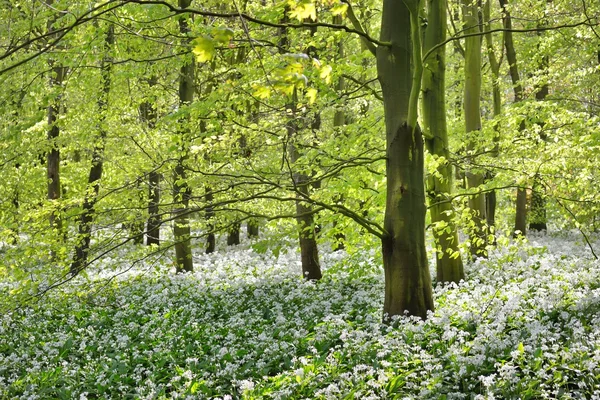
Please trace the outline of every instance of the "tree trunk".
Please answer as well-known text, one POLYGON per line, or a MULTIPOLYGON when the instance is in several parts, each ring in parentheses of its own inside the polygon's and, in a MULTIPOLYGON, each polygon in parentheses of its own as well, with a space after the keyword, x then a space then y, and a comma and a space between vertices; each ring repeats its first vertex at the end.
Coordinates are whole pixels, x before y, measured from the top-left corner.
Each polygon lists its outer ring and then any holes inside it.
MULTIPOLYGON (((190 230, 188 208, 191 191, 186 181, 186 174, 184 164, 188 157, 189 116, 180 121, 180 152, 174 172, 174 181, 173 196, 175 205, 173 227, 175 244, 176 262, 176 273, 193 271, 193 263, 191 249, 190 230)), ((179 98, 181 107, 189 106, 193 100, 194 92, 194 62, 191 56, 188 56, 180 70, 179 87, 179 98)), ((186 37, 190 30, 187 16, 182 16, 179 21, 180 34, 186 37)), ((179 0, 179 7, 183 9, 187 8, 191 4, 191 0, 179 0)))
MULTIPOLYGON (((146 245, 150 246, 155 245, 160 245, 160 236, 161 216, 159 215, 160 193, 160 185, 161 175, 157 170, 153 170, 148 173, 148 218, 146 224, 146 245)), ((147 100, 140 105, 140 113, 142 121, 145 123, 151 134, 153 134, 157 118, 157 113, 156 108, 151 101, 147 100)), ((156 77, 149 78, 149 87, 156 85, 157 81, 156 77)))
MULTIPOLYGON (((492 33, 486 33, 485 37, 487 45, 487 50, 492 76, 493 112, 495 118, 500 116, 502 109, 500 82, 500 61, 498 60, 494 49, 492 33)), ((494 190, 486 193, 486 220, 490 233, 494 235, 495 225, 496 206, 497 204, 496 191, 494 190)), ((490 20, 490 14, 491 0, 486 0, 484 7, 484 15, 485 31, 490 32, 492 28, 490 20)), ((499 155, 498 143, 500 138, 498 124, 494 126, 495 135, 494 138, 494 158, 499 155)), ((489 170, 486 179, 493 179, 494 173, 489 170)))
POLYGON ((228 246, 235 245, 239 245, 240 243, 240 224, 239 222, 235 222, 230 228, 228 234, 227 240, 227 244, 228 246))
MULTIPOLYGON (((477 35, 465 38, 465 84, 464 103, 465 125, 468 138, 467 153, 475 152, 478 133, 481 129, 480 99, 481 91, 481 36, 477 35)), ((485 196, 480 193, 470 197, 468 203, 472 213, 473 223, 470 234, 471 250, 472 257, 486 256, 487 230, 485 226, 486 216, 486 207, 485 196)), ((471 0, 463 0, 463 15, 465 27, 465 34, 475 34, 480 33, 479 22, 479 6, 471 0)), ((474 190, 480 187, 484 182, 484 176, 483 172, 471 169, 466 172, 468 188, 474 190)))
MULTIPOLYGON (((343 109, 337 108, 334 113, 334 118, 333 122, 334 130, 341 134, 343 125, 346 125, 346 114, 343 109)), ((334 233, 333 251, 339 251, 345 249, 345 234, 341 231, 334 233)), ((339 76, 336 88, 337 92, 340 94, 345 90, 345 80, 343 76, 339 76)), ((338 61, 343 60, 345 56, 344 44, 341 40, 338 44, 338 53, 337 51, 338 61)), ((342 17, 338 15, 333 17, 333 24, 343 24, 342 17)), ((339 204, 344 202, 344 196, 340 192, 338 199, 339 204)), ((337 227, 337 220, 334 220, 333 226, 335 231, 337 227)))
MULTIPOLYGON (((532 193, 530 219, 529 229, 540 232, 547 231, 547 216, 546 209, 545 188, 538 172, 534 177, 532 189, 532 193)), ((549 86, 546 79, 536 89, 535 97, 537 101, 544 101, 549 93, 549 86)), ((548 56, 543 56, 538 69, 545 78, 547 78, 549 60, 548 56)), ((545 142, 546 138, 544 134, 540 134, 541 145, 545 147, 545 142)), ((543 36, 543 32, 538 30, 537 35, 541 43, 543 36)), ((544 122, 540 121, 536 123, 543 128, 544 122)), ((548 24, 545 22, 538 27, 543 27, 548 24)), ((549 4, 552 0, 547 0, 549 4)), ((537 47, 539 51, 540 46, 537 47)))
POLYGON ((248 238, 255 238, 259 236, 259 225, 257 220, 253 219, 252 219, 247 222, 247 234, 248 238))
MULTIPOLYGON (((513 87, 515 104, 523 100, 523 91, 518 68, 516 54, 512 33, 512 25, 511 16, 507 8, 508 0, 498 0, 503 11, 503 25, 506 30, 504 34, 504 42, 507 60, 509 64, 509 70, 513 87)), ((519 188, 517 192, 515 212, 515 224, 513 232, 515 237, 521 235, 526 236, 527 210, 527 197, 525 188, 519 188)), ((524 129, 524 122, 520 126, 520 130, 524 129)))
POLYGON ((212 203, 214 199, 214 195, 211 187, 207 186, 205 188, 205 201, 207 205, 205 212, 205 218, 207 221, 207 228, 208 232, 206 238, 206 242, 205 253, 209 254, 214 252, 216 247, 216 237, 214 231, 215 227, 213 221, 212 221, 215 216, 214 210, 212 206, 212 203))
MULTIPOLYGON (((319 280, 322 276, 319 260, 318 249, 316 239, 317 234, 314 219, 314 215, 311 207, 305 203, 302 199, 309 196, 309 176, 304 173, 296 172, 292 172, 294 188, 297 192, 296 211, 296 218, 299 230, 299 241, 301 253, 302 274, 305 279, 310 280, 319 280)), ((291 119, 287 122, 288 146, 287 152, 292 169, 301 156, 295 142, 297 140, 298 126, 296 112, 296 89, 294 89, 292 103, 286 107, 292 111, 291 119)))
MULTIPOLYGON (((296 191, 296 216, 299 232, 299 241, 301 254, 302 274, 305 279, 310 280, 317 280, 321 279, 322 275, 319 259, 316 237, 317 233, 312 208, 302 200, 309 196, 309 176, 304 173, 296 172, 292 171, 292 182, 296 191)), ((295 88, 290 100, 285 109, 292 111, 286 126, 288 141, 287 153, 292 169, 301 156, 296 143, 298 141, 299 125, 297 111, 297 93, 295 88)), ((279 41, 280 47, 280 52, 285 52, 289 47, 289 41, 286 28, 281 28, 279 41)), ((289 7, 286 6, 282 23, 289 23, 289 7)))
POLYGON ((160 194, 160 186, 161 174, 156 171, 151 171, 148 176, 149 186, 149 192, 148 213, 149 215, 147 223, 147 237, 146 244, 149 246, 156 245, 160 245, 160 227, 162 222, 159 214, 160 194))
MULTIPOLYGON (((452 191, 453 174, 450 159, 446 121, 445 90, 445 45, 432 52, 424 62, 422 96, 422 114, 423 128, 430 153, 438 158, 439 165, 437 169, 440 177, 434 176, 428 179, 428 191, 430 203, 430 213, 436 247, 436 272, 438 282, 458 282, 465 277, 462 259, 458 247, 458 231, 453 219, 454 213, 450 199, 452 191), (435 225, 441 225, 438 229, 435 225)), ((427 14, 428 22, 423 49, 425 53, 446 39, 446 0, 427 0, 427 14)))
MULTIPOLYGON (((259 223, 258 219, 251 218, 247 222, 247 234, 248 238, 255 238, 259 236, 259 223)), ((258 124, 259 120, 259 112, 260 102, 256 101, 253 106, 249 101, 248 106, 248 112, 250 113, 252 122, 258 124)), ((251 157, 252 151, 248 146, 246 137, 244 135, 245 146, 243 151, 244 157, 249 158, 251 157)))
POLYGON ((376 51, 378 76, 383 92, 386 133, 386 163, 387 189, 384 225, 385 232, 382 238, 382 249, 385 278, 384 319, 406 313, 426 319, 428 311, 434 308, 430 275, 427 262, 425 244, 425 208, 423 139, 417 124, 415 94, 418 98, 420 79, 420 46, 418 12, 418 1, 384 0, 381 29, 381 41, 390 42, 392 46, 379 46, 376 51))
MULTIPOLYGON (((58 92, 48 106, 47 111, 47 119, 48 125, 47 138, 50 148, 46 156, 47 180, 48 184, 47 189, 47 197, 52 203, 53 208, 49 218, 50 226, 58 233, 58 237, 63 238, 63 232, 59 200, 61 196, 60 171, 60 147, 58 143, 58 139, 60 135, 60 128, 58 124, 58 118, 60 113, 62 98, 62 85, 68 69, 55 60, 49 60, 50 74, 50 88, 58 92)), ((48 31, 49 37, 54 37, 53 32, 56 30, 54 26, 55 20, 48 22, 48 31)), ((51 0, 48 4, 52 4, 51 0)))
POLYGON ((108 28, 106 34, 104 54, 101 67, 101 82, 102 90, 99 96, 98 103, 98 110, 99 114, 98 129, 99 134, 94 147, 92 155, 92 164, 88 178, 88 187, 92 187, 92 191, 86 190, 82 212, 80 218, 78 232, 78 242, 75 248, 74 255, 70 268, 70 272, 72 276, 76 276, 80 271, 86 267, 88 255, 90 249, 92 225, 94 214, 94 209, 98 196, 103 169, 103 161, 105 144, 107 132, 104 126, 106 118, 111 81, 112 59, 112 50, 114 46, 114 25, 110 24, 108 28))

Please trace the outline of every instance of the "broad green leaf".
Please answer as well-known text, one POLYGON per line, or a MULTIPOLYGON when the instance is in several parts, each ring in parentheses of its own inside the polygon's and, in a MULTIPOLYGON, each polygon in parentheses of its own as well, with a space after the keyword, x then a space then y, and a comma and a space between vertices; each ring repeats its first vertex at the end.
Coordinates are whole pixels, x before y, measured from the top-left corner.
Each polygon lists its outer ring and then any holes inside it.
POLYGON ((306 98, 308 99, 309 103, 309 104, 313 104, 316 100, 318 91, 314 88, 309 88, 306 92, 306 98))
POLYGON ((315 6, 313 2, 309 0, 303 0, 295 4, 295 2, 287 1, 292 7, 290 14, 291 17, 297 19, 301 21, 305 19, 309 18, 315 21, 317 17, 316 14, 316 10, 315 6))
POLYGON ((332 68, 330 65, 326 65, 322 67, 320 74, 320 78, 325 80, 325 81, 328 85, 331 81, 331 76, 332 68))
POLYGON ((344 3, 340 3, 331 8, 331 14, 335 16, 340 15, 343 17, 345 16, 348 8, 348 5, 344 3))
POLYGON ((196 38, 193 42, 194 45, 193 52, 195 54, 198 61, 203 63, 211 60, 214 56, 215 50, 214 45, 214 41, 210 38, 205 36, 196 38))
POLYGON ((254 88, 255 90, 253 95, 258 98, 261 99, 268 99, 271 95, 271 91, 269 87, 262 85, 256 85, 254 88))

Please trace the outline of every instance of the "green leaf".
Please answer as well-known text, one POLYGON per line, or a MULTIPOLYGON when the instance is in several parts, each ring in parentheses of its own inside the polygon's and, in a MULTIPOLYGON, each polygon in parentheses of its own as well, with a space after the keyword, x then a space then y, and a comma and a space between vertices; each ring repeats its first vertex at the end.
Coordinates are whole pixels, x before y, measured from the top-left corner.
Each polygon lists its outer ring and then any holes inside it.
POLYGON ((315 21, 317 17, 316 14, 316 10, 315 6, 313 2, 309 0, 302 0, 296 4, 292 1, 288 1, 288 4, 293 7, 290 13, 290 16, 297 19, 301 21, 305 19, 309 18, 315 21))
POLYGON ((315 88, 308 88, 306 92, 306 97, 308 100, 309 104, 313 104, 316 100, 318 92, 315 88))
POLYGON ((195 54, 198 61, 203 63, 209 61, 214 57, 215 52, 214 41, 210 38, 205 36, 203 37, 198 37, 193 41, 194 47, 192 51, 195 54))
POLYGON ((215 41, 222 43, 228 43, 234 36, 234 32, 231 28, 225 27, 216 27, 213 31, 213 37, 215 41))
POLYGON ((340 15, 343 17, 345 17, 348 7, 348 5, 344 3, 339 3, 331 8, 331 14, 335 16, 340 15))

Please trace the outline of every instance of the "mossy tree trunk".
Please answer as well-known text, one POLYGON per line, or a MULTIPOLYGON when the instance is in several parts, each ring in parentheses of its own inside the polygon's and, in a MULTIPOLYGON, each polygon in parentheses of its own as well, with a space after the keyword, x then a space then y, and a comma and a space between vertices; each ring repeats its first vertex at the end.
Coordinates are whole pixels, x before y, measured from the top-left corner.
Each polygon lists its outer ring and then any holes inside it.
MULTIPOLYGON (((445 78, 445 45, 434 50, 424 61, 422 88, 422 100, 421 104, 423 127, 429 152, 437 158, 438 166, 437 170, 438 176, 433 176, 428 179, 428 192, 430 204, 430 213, 436 248, 436 276, 438 282, 458 282, 465 277, 462 259, 458 247, 458 231, 453 219, 454 214, 450 197, 452 190, 453 175, 449 152, 446 117, 445 78)), ((423 49, 425 53, 446 40, 446 0, 427 0, 427 16, 428 22, 423 49)))
MULTIPOLYGON (((173 197, 175 206, 174 211, 173 225, 176 259, 176 272, 193 272, 193 263, 191 251, 189 216, 188 210, 191 191, 186 181, 186 173, 184 164, 188 157, 189 116, 180 120, 179 136, 180 153, 174 171, 173 197)), ((180 70, 179 85, 179 97, 180 107, 186 107, 192 103, 194 94, 194 62, 192 56, 188 54, 180 70)), ((180 32, 183 37, 187 36, 190 30, 188 23, 189 16, 180 16, 179 23, 180 32)), ((179 0, 179 7, 184 9, 190 6, 191 0, 179 0)))
MULTIPOLYGON (((481 129, 480 99, 481 93, 481 50, 482 40, 480 34, 465 38, 465 76, 464 109, 465 127, 467 135, 467 153, 473 158, 476 151, 476 145, 481 129)), ((470 228, 470 250, 473 257, 486 256, 487 235, 486 222, 486 203, 484 194, 479 193, 470 196, 468 203, 472 214, 473 224, 470 228)), ((480 33, 479 5, 471 0, 463 0, 464 34, 476 34, 480 33)), ((474 191, 479 189, 484 182, 484 172, 474 169, 468 169, 466 175, 468 188, 474 191)))
POLYGON ((424 157, 423 138, 417 123, 418 96, 421 78, 420 25, 418 17, 419 1, 384 0, 381 29, 381 41, 390 43, 390 46, 379 46, 376 50, 378 76, 383 92, 386 133, 386 164, 387 188, 382 249, 385 277, 384 318, 401 315, 407 312, 411 315, 426 318, 428 311, 434 309, 431 281, 425 247, 425 218, 424 157))

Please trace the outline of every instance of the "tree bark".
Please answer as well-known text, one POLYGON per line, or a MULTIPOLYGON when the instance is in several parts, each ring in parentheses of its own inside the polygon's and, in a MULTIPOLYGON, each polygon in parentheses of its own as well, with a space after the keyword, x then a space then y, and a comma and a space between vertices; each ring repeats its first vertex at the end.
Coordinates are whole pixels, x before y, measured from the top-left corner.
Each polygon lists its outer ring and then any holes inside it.
MULTIPOLYGON (((430 204, 430 213, 436 248, 436 276, 438 282, 458 282, 465 277, 462 259, 458 247, 458 231, 453 219, 454 211, 450 200, 453 180, 452 167, 449 161, 450 157, 449 150, 446 118, 445 79, 445 45, 432 52, 424 62, 422 96, 422 114, 423 128, 430 153, 438 157, 439 165, 437 169, 439 176, 433 176, 428 179, 428 192, 430 204), (435 225, 441 225, 439 229, 435 225)), ((427 16, 428 22, 423 49, 425 53, 446 39, 446 0, 427 0, 427 16)))
POLYGON ((150 246, 155 245, 160 245, 160 229, 162 222, 159 214, 160 196, 160 186, 161 174, 153 170, 148 174, 149 192, 148 212, 146 245, 150 246))
POLYGON ((235 245, 239 245, 240 243, 240 223, 238 222, 234 222, 230 228, 228 234, 227 240, 227 244, 228 246, 235 245))
MULTIPOLYGON (((481 129, 480 99, 481 91, 481 36, 477 35, 465 38, 465 83, 464 104, 465 124, 466 132, 468 137, 467 152, 472 154, 475 150, 478 133, 481 129)), ((468 201, 473 220, 473 225, 470 230, 471 253, 473 257, 486 256, 487 234, 486 223, 486 207, 485 196, 480 193, 471 196, 468 201)), ((471 0, 463 0, 463 15, 465 27, 464 34, 480 33, 479 14, 479 6, 471 0)), ((484 173, 471 169, 466 172, 468 189, 478 189, 484 182, 484 173)))
MULTIPOLYGON (((299 241, 301 254, 302 274, 305 279, 310 280, 319 280, 322 276, 316 239, 317 234, 312 207, 304 202, 303 199, 309 196, 309 176, 305 173, 292 171, 292 179, 297 199, 296 204, 296 219, 299 231, 299 241)), ((286 125, 288 145, 287 148, 287 154, 292 170, 301 156, 297 144, 300 125, 298 121, 297 108, 297 93, 295 88, 289 103, 285 106, 291 113, 286 125)), ((289 41, 286 28, 281 28, 279 41, 280 47, 280 52, 285 52, 289 47, 289 41)), ((285 23, 289 22, 289 9, 286 5, 282 22, 285 23)))
POLYGON ((420 46, 418 12, 418 1, 384 0, 381 27, 381 41, 390 42, 391 46, 379 46, 376 51, 378 76, 383 92, 386 133, 386 165, 387 189, 384 225, 385 232, 382 238, 382 251, 385 276, 384 319, 406 313, 426 319, 428 311, 434 309, 431 280, 427 262, 425 244, 425 216, 424 163, 423 140, 421 132, 417 125, 415 95, 418 97, 420 82, 420 46))
MULTIPOLYGON (((160 245, 160 227, 162 222, 159 214, 160 196, 160 185, 161 175, 157 170, 153 170, 148 173, 148 218, 146 224, 146 245, 150 246, 155 245, 160 245)), ((140 104, 140 114, 143 121, 152 134, 156 124, 157 116, 156 108, 149 99, 140 104)), ((150 87, 156 85, 157 81, 157 77, 151 77, 148 82, 150 87)))
MULTIPOLYGON (((317 235, 313 212, 311 207, 305 203, 302 199, 309 196, 309 177, 306 173, 292 171, 293 184, 297 192, 296 211, 296 219, 299 231, 299 240, 301 255, 302 273, 304 278, 308 280, 318 280, 322 278, 322 274, 319 261, 318 247, 316 240, 317 235)), ((301 156, 295 141, 297 141, 298 125, 296 111, 297 101, 296 88, 293 93, 292 102, 286 106, 291 112, 291 117, 287 124, 288 145, 287 152, 292 169, 301 156)))
POLYGON ((111 81, 112 61, 112 52, 114 45, 114 25, 110 24, 106 33, 104 54, 101 65, 101 84, 102 90, 99 95, 98 102, 99 121, 98 122, 98 139, 96 140, 92 155, 92 164, 88 178, 88 187, 92 189, 86 191, 84 198, 83 207, 79 222, 78 235, 78 242, 76 245, 72 262, 70 266, 70 272, 72 276, 76 276, 80 271, 86 267, 88 255, 90 249, 92 225, 94 217, 94 208, 98 197, 104 164, 103 159, 107 132, 104 126, 107 112, 111 81))
MULTIPOLYGON (((546 206, 545 189, 539 173, 536 173, 533 180, 531 206, 529 230, 541 232, 547 231, 547 217, 546 206)), ((541 84, 536 87, 535 97, 537 101, 545 101, 549 93, 549 86, 545 78, 541 84)), ((547 78, 549 58, 546 54, 542 58, 538 69, 543 76, 547 78)), ((543 147, 546 139, 544 134, 540 135, 541 144, 543 147)), ((543 36, 543 31, 536 32, 541 43, 543 36)), ((540 121, 536 123, 543 128, 544 122, 540 121)), ((539 26, 542 27, 547 25, 546 21, 539 26)), ((547 0, 547 3, 551 3, 553 0, 547 0)), ((539 51, 540 46, 537 47, 539 51)))
MULTIPOLYGON (((502 107, 500 83, 500 68, 501 60, 498 60, 494 49, 492 33, 488 33, 485 36, 487 47, 487 51, 492 77, 492 88, 493 114, 494 118, 499 117, 502 111, 502 107)), ((490 233, 494 235, 495 225, 495 220, 497 200, 495 190, 486 193, 486 220, 490 233)), ((490 14, 491 0, 486 0, 484 7, 484 16, 485 32, 491 32, 490 14)), ((495 134, 494 139, 494 149, 493 156, 497 157, 499 154, 498 144, 500 137, 500 133, 497 123, 494 127, 495 134)), ((486 179, 492 179, 495 174, 489 170, 486 179)))
MULTIPOLYGON (((343 125, 346 125, 346 114, 343 109, 337 108, 334 113, 334 118, 333 122, 334 130, 341 134, 343 125)), ((345 234, 341 231, 334 233, 333 251, 339 251, 345 249, 345 234)), ((340 95, 344 91, 346 86, 344 76, 339 76, 336 86, 336 90, 340 95)), ((344 59, 345 55, 344 45, 341 40, 338 44, 338 49, 337 53, 338 61, 344 59)), ((343 24, 342 16, 334 16, 332 22, 335 24, 343 24)), ((340 193, 337 199, 339 203, 343 203, 344 199, 344 195, 340 193)), ((337 220, 334 220, 333 225, 335 231, 337 228, 337 220)))
MULTIPOLYGON (((174 179, 173 196, 175 205, 173 227, 175 244, 176 262, 176 273, 193 271, 193 263, 191 251, 191 232, 189 222, 188 208, 191 192, 186 180, 186 173, 184 164, 188 157, 189 116, 180 121, 180 153, 174 171, 174 179)), ((191 56, 188 56, 180 70, 179 87, 179 93, 180 107, 184 107, 188 106, 192 103, 194 94, 194 62, 191 56)), ((181 36, 187 36, 190 31, 188 24, 188 16, 182 16, 179 20, 179 25, 181 36)), ((184 9, 190 6, 192 0, 179 0, 179 7, 184 9)))
MULTIPOLYGON (((60 135, 60 128, 58 124, 58 119, 60 112, 62 100, 62 85, 67 73, 67 68, 52 58, 49 62, 50 72, 50 88, 57 92, 47 108, 47 119, 48 125, 47 138, 50 148, 46 156, 47 182, 47 197, 52 203, 53 210, 50 214, 49 219, 50 226, 58 233, 58 237, 63 238, 63 226, 59 201, 61 197, 60 168, 60 146, 57 141, 60 135)), ((53 32, 56 30, 54 26, 55 20, 48 22, 48 34, 52 37, 54 36, 53 32)), ((50 6, 53 1, 49 1, 50 6)))
POLYGON ((211 187, 206 185, 205 190, 205 201, 207 205, 205 212, 205 218, 207 221, 207 231, 205 253, 209 254, 214 252, 216 247, 216 238, 214 230, 215 228, 213 220, 215 216, 214 210, 212 206, 212 203, 214 199, 214 195, 211 187))
MULTIPOLYGON (((503 11, 503 25, 506 30, 504 36, 504 42, 511 80, 513 85, 514 97, 515 104, 523 100, 523 90, 518 68, 516 54, 512 33, 512 22, 510 13, 507 7, 508 0, 498 0, 503 11)), ((525 188, 519 188, 517 192, 515 212, 515 223, 513 232, 515 237, 521 235, 526 236, 527 212, 527 196, 525 188)), ((523 122, 520 126, 520 131, 525 128, 523 122)))

